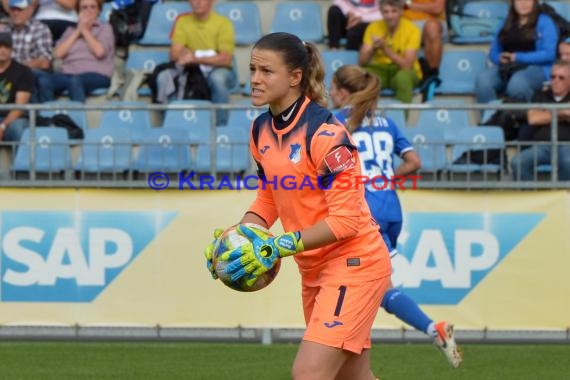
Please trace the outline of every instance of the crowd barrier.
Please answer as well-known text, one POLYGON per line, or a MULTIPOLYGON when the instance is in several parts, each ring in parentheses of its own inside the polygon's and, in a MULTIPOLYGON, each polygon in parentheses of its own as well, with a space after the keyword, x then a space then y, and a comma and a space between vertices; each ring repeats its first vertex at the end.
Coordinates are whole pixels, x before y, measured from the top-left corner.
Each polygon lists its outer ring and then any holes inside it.
MULTIPOLYGON (((184 102, 170 105, 127 104, 115 103, 80 105, 76 104, 52 105, 0 106, 4 109, 18 108, 28 110, 30 125, 28 138, 18 143, 4 143, 4 170, 1 176, 0 186, 95 187, 145 187, 148 183, 148 173, 159 171, 209 173, 217 179, 220 173, 245 174, 254 172, 248 153, 248 131, 251 121, 264 109, 242 104, 221 105, 196 102, 184 102), (85 131, 101 130, 99 140, 91 141, 74 140, 50 143, 49 137, 36 137, 47 128, 35 128, 37 115, 43 111, 71 113, 80 111, 100 116, 108 110, 119 115, 109 120, 102 117, 99 128, 82 126, 85 131), (132 150, 124 167, 114 168, 107 173, 97 167, 89 172, 78 158, 89 144, 98 152, 103 152, 105 147, 127 144, 132 150), (160 131, 185 130, 184 140, 168 141, 177 151, 174 165, 161 170, 161 162, 145 167, 146 171, 138 170, 142 164, 139 152, 142 146, 149 145, 149 149, 158 145, 165 145, 160 131), (223 109, 241 114, 240 124, 230 117, 229 129, 223 130, 216 126, 215 109, 223 109), (48 170, 37 166, 50 164, 56 147, 70 148, 72 153, 66 153, 64 169, 48 170), (110 136, 101 131, 130 135, 130 140, 110 144, 106 139, 110 136), (239 138, 232 140, 229 133, 221 132, 239 129, 239 138), (159 115, 157 124, 151 125, 151 114, 159 115), (17 157, 17 145, 23 145, 26 149, 17 157), (164 115, 170 113, 180 114, 172 119, 164 119, 164 115), (167 128, 159 128, 165 120, 173 120, 167 128), (48 157, 39 163, 36 154, 48 157), (208 115, 202 120, 196 115, 208 115), (237 159, 239 168, 233 167, 237 159), (217 163, 226 160, 225 166, 217 163)), ((419 173, 422 177, 419 186, 424 188, 491 189, 534 189, 569 188, 570 181, 559 181, 557 175, 558 160, 557 149, 563 142, 557 142, 557 128, 552 129, 552 164, 539 166, 533 181, 512 180, 509 165, 510 159, 519 152, 524 143, 497 141, 487 137, 483 132, 485 128, 472 128, 473 123, 466 126, 457 124, 452 115, 458 112, 478 112, 501 109, 508 110, 528 109, 528 104, 464 104, 447 102, 443 104, 380 104, 379 111, 395 119, 409 139, 416 147, 424 164, 419 173), (478 150, 482 152, 498 147, 505 153, 494 165, 458 165, 452 165, 458 151, 478 150), (407 120, 392 116, 405 112, 432 112, 434 119, 428 126, 401 126, 407 120), (469 133, 462 137, 460 131, 469 133), (429 134, 436 131, 435 138, 429 134)), ((552 123, 557 123, 557 110, 565 109, 566 105, 536 104, 537 107, 553 111, 552 123)), ((112 166, 120 153, 113 151, 110 161, 112 166)), ((167 148, 160 154, 173 159, 167 148)))

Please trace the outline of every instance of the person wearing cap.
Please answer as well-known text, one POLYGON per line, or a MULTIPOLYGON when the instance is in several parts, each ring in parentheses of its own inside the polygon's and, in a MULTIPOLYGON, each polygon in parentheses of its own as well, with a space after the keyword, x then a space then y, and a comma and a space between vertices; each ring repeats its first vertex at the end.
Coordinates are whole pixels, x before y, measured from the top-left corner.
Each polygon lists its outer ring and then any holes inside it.
POLYGON ((36 103, 38 100, 38 94, 37 89, 38 77, 45 75, 51 70, 52 54, 52 37, 48 27, 39 21, 33 19, 33 15, 37 5, 31 0, 3 0, 8 3, 9 7, 7 8, 10 19, 10 23, 13 41, 13 49, 12 58, 18 62, 31 68, 35 79, 35 85, 31 102, 36 103))
POLYGON ((52 58, 52 36, 48 27, 39 21, 32 19, 36 7, 32 0, 8 0, 9 7, 8 10, 12 32, 13 44, 13 58, 20 63, 29 67, 33 70, 50 70, 52 58))
POLYGON ((61 71, 44 76, 38 78, 39 101, 44 102, 54 100, 56 96, 67 91, 70 100, 84 102, 89 94, 96 89, 109 87, 114 65, 114 50, 115 42, 112 28, 108 23, 100 22, 99 17, 103 0, 79 0, 77 9, 79 14, 79 21, 76 27, 69 27, 56 44, 54 51, 54 57, 62 60, 61 71))
MULTIPOLYGON (((34 78, 30 68, 12 59, 13 43, 12 37, 9 30, 4 30, 0 32, 0 104, 27 104, 30 100, 34 85, 34 78)), ((23 130, 29 126, 24 111, 12 109, 11 110, 0 110, 0 140, 4 141, 15 142, 20 141, 23 130)))
MULTIPOLYGON (((37 9, 34 15, 34 19, 40 21, 48 27, 53 37, 54 44, 58 40, 68 27, 77 25, 78 16, 76 10, 77 0, 24 0, 24 2, 33 2, 34 9, 37 9)), ((2 0, 6 10, 9 10, 10 6, 11 0, 2 0)))

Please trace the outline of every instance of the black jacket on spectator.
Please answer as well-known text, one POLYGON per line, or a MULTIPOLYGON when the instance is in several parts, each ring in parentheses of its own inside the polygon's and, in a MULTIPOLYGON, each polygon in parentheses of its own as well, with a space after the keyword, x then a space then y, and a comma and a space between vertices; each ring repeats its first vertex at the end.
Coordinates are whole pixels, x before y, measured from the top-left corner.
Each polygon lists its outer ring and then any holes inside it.
MULTIPOLYGON (((535 93, 532 100, 532 103, 567 103, 570 108, 570 94, 568 94, 562 99, 558 101, 555 100, 551 90, 549 88, 548 90, 535 93)), ((551 126, 550 123, 543 126, 532 125, 528 127, 533 132, 531 138, 528 140, 539 141, 550 141, 551 137, 551 126)), ((558 141, 570 141, 570 122, 566 120, 558 120, 558 141)))

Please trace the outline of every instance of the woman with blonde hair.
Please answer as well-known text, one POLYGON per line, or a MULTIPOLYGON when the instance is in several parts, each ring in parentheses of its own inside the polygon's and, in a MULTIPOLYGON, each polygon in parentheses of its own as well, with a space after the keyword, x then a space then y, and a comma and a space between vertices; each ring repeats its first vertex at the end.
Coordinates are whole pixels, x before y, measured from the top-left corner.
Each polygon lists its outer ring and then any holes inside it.
MULTIPOLYGON (((376 115, 377 103, 381 89, 380 80, 360 67, 353 65, 341 66, 334 74, 331 86, 331 97, 334 108, 342 108, 336 115, 339 120, 345 124, 356 144, 361 161, 361 171, 370 180, 365 189, 365 197, 373 216, 379 225, 380 231, 392 258, 397 254, 397 240, 402 228, 402 209, 395 189, 394 182, 402 179, 418 170, 421 165, 420 159, 412 146, 391 119, 376 115), (402 162, 398 167, 394 169, 394 154, 400 155, 402 162), (378 183, 370 183, 374 178, 378 178, 378 183)), ((432 337, 435 345, 445 356, 452 367, 457 368, 463 360, 455 341, 453 326, 445 321, 436 323, 423 312, 416 302, 397 288, 391 288, 384 295, 381 305, 387 312, 393 314, 401 320, 432 337)))

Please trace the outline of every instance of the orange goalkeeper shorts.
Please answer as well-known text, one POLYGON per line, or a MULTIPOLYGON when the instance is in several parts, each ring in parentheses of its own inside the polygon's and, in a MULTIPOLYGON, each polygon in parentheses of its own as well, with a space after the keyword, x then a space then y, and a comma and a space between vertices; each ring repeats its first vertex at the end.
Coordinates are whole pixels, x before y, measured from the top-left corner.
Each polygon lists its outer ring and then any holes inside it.
POLYGON ((318 286, 309 286, 303 285, 302 292, 304 313, 307 326, 303 339, 329 346, 339 348, 360 354, 363 349, 371 348, 371 329, 381 303, 382 298, 390 284, 390 276, 366 282, 346 284, 322 284, 318 286))

